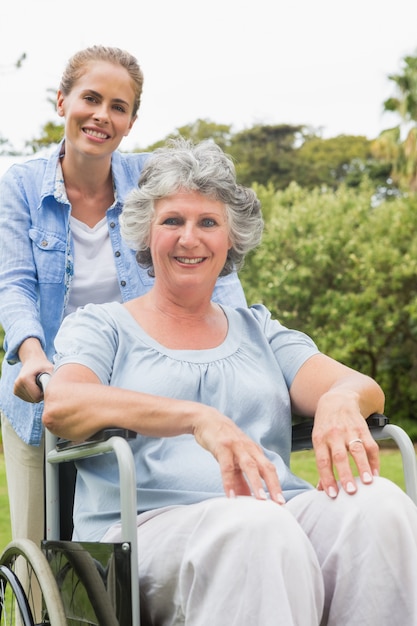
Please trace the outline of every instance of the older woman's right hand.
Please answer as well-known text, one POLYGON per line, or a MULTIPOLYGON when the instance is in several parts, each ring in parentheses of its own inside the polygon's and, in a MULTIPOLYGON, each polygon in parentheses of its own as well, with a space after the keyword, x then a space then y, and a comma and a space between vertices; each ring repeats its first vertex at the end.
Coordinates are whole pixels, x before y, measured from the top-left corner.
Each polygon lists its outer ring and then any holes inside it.
POLYGON ((276 469, 273 463, 267 459, 261 448, 242 431, 236 425, 233 421, 213 409, 210 415, 208 419, 199 419, 194 431, 195 440, 204 448, 213 454, 219 464, 225 492, 230 498, 239 495, 253 495, 258 499, 266 499, 268 491, 272 500, 280 504, 285 503, 276 469), (212 412, 216 413, 214 420, 212 412))

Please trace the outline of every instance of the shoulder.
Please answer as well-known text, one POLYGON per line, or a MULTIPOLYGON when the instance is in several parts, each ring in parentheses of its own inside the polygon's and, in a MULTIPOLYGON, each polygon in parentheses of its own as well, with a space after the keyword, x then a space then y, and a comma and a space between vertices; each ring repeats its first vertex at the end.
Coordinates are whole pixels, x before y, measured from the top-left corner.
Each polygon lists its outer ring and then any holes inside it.
POLYGON ((65 351, 69 350, 79 354, 88 350, 93 346, 94 350, 100 351, 112 348, 118 344, 119 340, 120 331, 123 327, 124 308, 118 303, 114 302, 103 304, 88 304, 79 308, 64 319, 56 336, 55 344, 59 351, 65 351))
MULTIPOLYGON (((262 327, 272 320, 271 312, 263 304, 257 304, 247 307, 234 307, 222 305, 229 319, 237 321, 237 319, 243 320, 243 322, 251 326, 257 326, 262 327)), ((279 321, 273 320, 278 324, 280 325, 279 321)))
POLYGON ((42 187, 44 179, 50 174, 52 182, 54 179, 59 150, 55 147, 52 151, 48 151, 40 153, 24 160, 19 160, 11 165, 2 177, 1 182, 10 185, 17 184, 23 187, 30 186, 38 188, 42 187))
POLYGON ((315 353, 318 349, 311 337, 305 333, 297 329, 289 328, 273 317, 270 310, 262 304, 256 304, 245 308, 233 309, 229 307, 224 307, 226 313, 228 318, 232 323, 237 324, 237 319, 240 318, 240 324, 245 326, 251 335, 255 333, 265 336, 270 344, 294 346, 298 345, 307 347, 315 353))
POLYGON ((98 322, 101 322, 102 328, 112 325, 125 315, 124 308, 119 302, 109 302, 108 303, 100 304, 89 303, 80 307, 74 312, 67 316, 64 320, 63 325, 68 326, 70 325, 76 327, 82 325, 94 325, 98 322))
POLYGON ((151 153, 124 153, 117 150, 112 154, 112 165, 113 171, 116 176, 124 172, 127 175, 135 176, 137 178, 150 154, 151 153))

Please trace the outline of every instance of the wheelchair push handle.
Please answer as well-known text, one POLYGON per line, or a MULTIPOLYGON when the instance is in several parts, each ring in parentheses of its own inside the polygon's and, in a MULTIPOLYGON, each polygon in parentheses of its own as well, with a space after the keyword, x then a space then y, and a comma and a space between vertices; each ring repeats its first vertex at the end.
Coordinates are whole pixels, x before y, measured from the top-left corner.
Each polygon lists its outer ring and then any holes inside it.
POLYGON ((47 372, 41 372, 36 375, 36 383, 40 389, 44 392, 51 376, 51 374, 47 372))

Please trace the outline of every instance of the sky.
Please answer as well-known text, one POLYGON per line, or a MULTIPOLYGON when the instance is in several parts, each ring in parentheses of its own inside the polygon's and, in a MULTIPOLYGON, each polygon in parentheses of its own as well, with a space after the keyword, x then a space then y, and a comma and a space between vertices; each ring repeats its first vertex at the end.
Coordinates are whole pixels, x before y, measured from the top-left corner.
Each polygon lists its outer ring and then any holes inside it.
POLYGON ((394 93, 395 86, 387 75, 400 72, 403 56, 417 54, 417 0, 352 0, 346 3, 335 0, 213 0, 204 3, 198 0, 115 0, 111 3, 76 0, 62 4, 52 0, 16 0, 1 3, 0 11, 0 136, 9 139, 16 148, 23 148, 24 142, 39 136, 43 125, 48 121, 61 122, 50 103, 48 89, 56 90, 68 58, 79 49, 95 44, 118 46, 136 55, 144 74, 144 89, 138 118, 130 134, 121 145, 122 150, 145 147, 163 138, 177 128, 201 119, 231 126, 234 132, 260 124, 301 124, 320 129, 325 138, 342 134, 363 135, 374 139, 382 130, 398 124, 394 114, 383 113, 383 101, 394 93), (23 52, 28 56, 18 71, 13 66, 23 52))

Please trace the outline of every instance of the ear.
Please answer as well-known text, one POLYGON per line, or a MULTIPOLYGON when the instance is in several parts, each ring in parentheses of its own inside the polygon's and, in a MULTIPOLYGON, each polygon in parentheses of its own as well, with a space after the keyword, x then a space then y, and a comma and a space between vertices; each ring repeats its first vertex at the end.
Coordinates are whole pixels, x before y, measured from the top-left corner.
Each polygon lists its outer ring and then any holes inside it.
POLYGON ((64 106, 64 98, 65 100, 63 93, 59 90, 58 89, 57 96, 57 101, 56 99, 57 104, 56 106, 58 115, 61 117, 65 117, 64 106))
POLYGON ((137 119, 137 115, 136 114, 133 118, 132 116, 128 129, 124 135, 124 136, 128 136, 134 124, 137 119))

